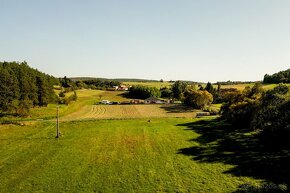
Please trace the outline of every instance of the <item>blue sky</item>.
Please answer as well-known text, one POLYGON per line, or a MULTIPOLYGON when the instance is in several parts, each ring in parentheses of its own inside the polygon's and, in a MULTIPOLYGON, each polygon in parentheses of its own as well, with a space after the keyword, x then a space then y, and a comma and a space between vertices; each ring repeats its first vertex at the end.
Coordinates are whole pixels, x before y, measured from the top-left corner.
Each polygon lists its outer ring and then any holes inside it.
POLYGON ((151 79, 208 81, 245 80, 261 80, 265 73, 272 73, 290 68, 290 1, 284 0, 176 0, 72 0, 0 0, 0 61, 27 61, 30 66, 55 76, 83 76, 117 78, 144 78, 151 79))

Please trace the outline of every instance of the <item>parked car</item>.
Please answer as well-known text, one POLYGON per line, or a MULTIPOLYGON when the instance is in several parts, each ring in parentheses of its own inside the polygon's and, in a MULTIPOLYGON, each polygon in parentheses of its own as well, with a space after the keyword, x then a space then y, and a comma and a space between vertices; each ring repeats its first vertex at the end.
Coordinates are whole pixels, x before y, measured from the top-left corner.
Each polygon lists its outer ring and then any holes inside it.
POLYGON ((109 104, 112 103, 108 100, 103 100, 102 99, 101 104, 109 104))

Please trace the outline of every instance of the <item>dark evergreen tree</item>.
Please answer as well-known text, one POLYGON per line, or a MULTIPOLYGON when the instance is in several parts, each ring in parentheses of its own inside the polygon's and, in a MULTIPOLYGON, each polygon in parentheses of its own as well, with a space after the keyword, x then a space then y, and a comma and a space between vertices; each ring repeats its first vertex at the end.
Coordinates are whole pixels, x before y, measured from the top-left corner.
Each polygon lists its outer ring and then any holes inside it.
POLYGON ((205 88, 205 90, 212 94, 214 94, 215 90, 211 83, 209 82, 208 82, 205 88))
POLYGON ((13 113, 14 112, 18 105, 19 93, 19 89, 17 83, 18 83, 16 78, 14 75, 14 73, 9 70, 2 68, 0 68, 0 110, 3 112, 13 113))
POLYGON ((263 83, 273 84, 278 83, 290 83, 290 69, 287 70, 278 72, 279 73, 273 73, 275 74, 271 75, 266 74, 264 77, 263 83))
POLYGON ((47 105, 49 102, 49 97, 48 88, 47 90, 48 85, 46 83, 43 79, 43 78, 39 76, 37 77, 36 78, 36 82, 38 90, 37 89, 38 98, 38 102, 39 106, 47 106, 47 105))
POLYGON ((58 79, 43 73, 35 69, 29 67, 26 62, 19 63, 15 62, 0 62, 0 112, 5 113, 23 115, 27 115, 30 107, 35 106, 44 106, 51 102, 55 101, 55 94, 53 90, 53 85, 58 83, 58 79))
POLYGON ((182 81, 177 81, 173 84, 171 90, 172 88, 173 97, 178 100, 182 100, 184 93, 185 92, 187 87, 187 83, 186 83, 182 81))

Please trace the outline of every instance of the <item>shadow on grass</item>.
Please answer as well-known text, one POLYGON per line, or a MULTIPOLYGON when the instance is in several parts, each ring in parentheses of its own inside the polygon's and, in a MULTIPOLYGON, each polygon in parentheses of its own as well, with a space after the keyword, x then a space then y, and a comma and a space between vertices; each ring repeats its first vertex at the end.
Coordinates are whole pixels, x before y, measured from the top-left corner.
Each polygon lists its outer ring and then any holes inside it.
POLYGON ((119 94, 116 95, 127 99, 133 99, 133 98, 129 96, 129 92, 127 91, 119 94))
POLYGON ((168 113, 187 113, 194 112, 195 109, 191 108, 193 107, 186 106, 182 104, 170 104, 162 106, 160 108, 165 110, 168 113))
MULTIPOLYGON (((213 120, 203 120, 192 123, 177 125, 180 126, 186 126, 187 130, 191 130, 201 135, 200 136, 190 141, 199 142, 199 146, 194 146, 187 148, 180 149, 177 154, 182 154, 187 156, 191 156, 193 160, 209 163, 222 163, 234 165, 233 169, 224 172, 239 176, 246 176, 264 180, 276 184, 285 184, 285 186, 289 188, 290 182, 290 169, 289 165, 290 161, 290 155, 289 148, 282 149, 274 147, 270 144, 266 146, 262 144, 256 135, 245 135, 246 132, 240 129, 238 130, 220 120, 217 119, 213 120)), ((278 188, 274 190, 267 188, 262 189, 258 187, 242 185, 237 192, 279 192, 278 188)))

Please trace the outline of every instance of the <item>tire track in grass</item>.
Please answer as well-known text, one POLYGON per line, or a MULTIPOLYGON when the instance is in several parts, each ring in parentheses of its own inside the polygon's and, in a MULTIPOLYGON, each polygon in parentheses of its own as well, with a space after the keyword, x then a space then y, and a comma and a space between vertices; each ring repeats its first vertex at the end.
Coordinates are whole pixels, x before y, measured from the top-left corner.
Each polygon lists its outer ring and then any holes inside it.
POLYGON ((87 105, 83 108, 82 109, 83 112, 80 113, 79 111, 79 114, 83 114, 84 115, 77 116, 73 119, 79 119, 77 120, 86 119, 92 118, 96 117, 94 116, 97 110, 97 105, 87 105))
POLYGON ((103 111, 104 109, 103 114, 106 114, 107 108, 103 107, 103 111))
POLYGON ((95 112, 94 113, 93 115, 92 113, 92 118, 98 118, 105 113, 102 111, 104 111, 103 108, 105 108, 101 105, 98 105, 95 112))
POLYGON ((60 119, 68 121, 87 119, 121 119, 144 118, 154 118, 187 117, 194 117, 194 112, 188 112, 190 111, 184 112, 180 112, 182 113, 176 112, 168 113, 165 109, 161 108, 164 106, 158 105, 85 105, 85 106, 79 109, 79 110, 72 114, 60 119))
POLYGON ((100 110, 99 115, 104 115, 104 110, 105 112, 104 107, 105 106, 100 106, 100 110))
POLYGON ((90 118, 92 114, 94 114, 96 110, 96 105, 94 105, 90 107, 90 111, 87 113, 86 114, 85 118, 90 118))
POLYGON ((92 117, 97 116, 97 117, 101 115, 102 114, 101 111, 102 111, 101 106, 98 105, 96 108, 96 109, 92 117))
POLYGON ((61 117, 60 116, 60 121, 69 121, 79 119, 85 118, 90 110, 90 105, 85 105, 81 107, 81 108, 74 112, 65 116, 61 117))
POLYGON ((97 111, 98 106, 97 105, 93 105, 91 108, 90 112, 87 114, 87 118, 93 118, 96 114, 98 110, 97 111))

